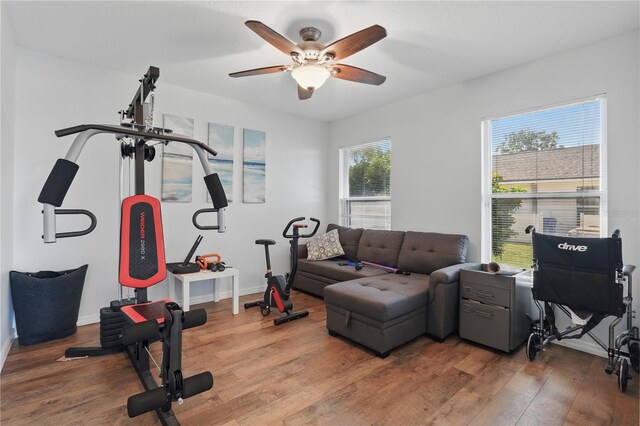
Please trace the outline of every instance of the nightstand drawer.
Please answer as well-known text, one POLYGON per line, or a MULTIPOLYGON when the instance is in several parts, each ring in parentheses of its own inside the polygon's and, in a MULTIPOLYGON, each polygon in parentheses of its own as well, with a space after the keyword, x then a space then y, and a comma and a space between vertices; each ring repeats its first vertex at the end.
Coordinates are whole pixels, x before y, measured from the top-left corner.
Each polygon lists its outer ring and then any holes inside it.
POLYGON ((509 322, 510 310, 503 307, 488 305, 470 300, 462 300, 460 308, 460 322, 459 331, 460 337, 508 352, 510 351, 509 322))
POLYGON ((461 297, 465 299, 471 299, 486 303, 497 305, 504 307, 510 307, 510 290, 485 284, 481 284, 471 281, 463 280, 461 282, 461 297))

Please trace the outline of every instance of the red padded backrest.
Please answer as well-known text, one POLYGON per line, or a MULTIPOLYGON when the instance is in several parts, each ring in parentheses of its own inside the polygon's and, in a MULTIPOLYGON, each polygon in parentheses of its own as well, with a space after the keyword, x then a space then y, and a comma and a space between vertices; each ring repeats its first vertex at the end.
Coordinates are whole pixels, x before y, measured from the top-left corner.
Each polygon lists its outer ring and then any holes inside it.
POLYGON ((160 202, 156 199, 147 195, 136 195, 123 199, 121 213, 119 279, 120 285, 136 288, 145 288, 153 285, 163 280, 166 276, 166 268, 161 215, 160 202))

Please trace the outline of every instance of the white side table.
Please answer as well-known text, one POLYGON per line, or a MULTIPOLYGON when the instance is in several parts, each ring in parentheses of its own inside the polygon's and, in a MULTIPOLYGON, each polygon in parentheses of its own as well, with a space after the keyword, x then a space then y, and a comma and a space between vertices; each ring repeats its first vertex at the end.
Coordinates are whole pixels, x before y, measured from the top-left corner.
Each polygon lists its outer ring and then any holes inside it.
POLYGON ((227 267, 224 271, 218 272, 214 272, 207 270, 202 270, 198 272, 187 274, 175 274, 167 272, 169 279, 169 293, 170 299, 175 300, 177 280, 182 282, 182 307, 184 311, 189 311, 190 307, 190 284, 193 282, 208 280, 213 280, 214 286, 214 302, 219 302, 219 287, 215 282, 217 279, 231 277, 232 281, 232 306, 233 314, 239 314, 239 269, 227 267))

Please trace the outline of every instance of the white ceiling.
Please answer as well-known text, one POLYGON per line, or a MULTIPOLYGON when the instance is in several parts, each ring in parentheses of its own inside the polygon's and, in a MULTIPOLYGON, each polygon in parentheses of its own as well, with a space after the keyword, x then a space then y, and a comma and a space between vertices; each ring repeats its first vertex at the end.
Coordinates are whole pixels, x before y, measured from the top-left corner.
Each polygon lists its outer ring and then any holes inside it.
POLYGON ((10 2, 9 8, 17 45, 139 76, 152 64, 161 69, 160 81, 302 116, 328 121, 348 116, 417 94, 474 78, 630 31, 639 27, 639 2, 520 2, 412 2, 404 1, 382 2, 238 2, 10 2), (380 24, 387 29, 388 37, 341 62, 387 76, 386 82, 379 87, 331 79, 308 100, 298 101, 295 82, 288 73, 274 74, 233 79, 227 73, 248 69, 290 63, 290 59, 244 26, 245 20, 259 20, 296 43, 300 41, 297 31, 306 26, 315 26, 323 32, 320 42, 328 43, 371 25, 380 24))

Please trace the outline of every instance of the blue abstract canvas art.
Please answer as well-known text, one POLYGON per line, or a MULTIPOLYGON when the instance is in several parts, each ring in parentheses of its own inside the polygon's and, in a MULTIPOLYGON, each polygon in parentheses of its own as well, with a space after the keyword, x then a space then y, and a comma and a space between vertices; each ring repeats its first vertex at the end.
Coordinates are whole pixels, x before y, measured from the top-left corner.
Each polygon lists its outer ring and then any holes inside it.
MULTIPOLYGON (((162 175, 162 192, 161 201, 190 202, 192 198, 192 163, 193 150, 188 144, 170 143, 163 148, 162 175)), ((163 127, 173 130, 174 134, 178 134, 193 138, 194 128, 194 123, 193 119, 186 118, 165 114, 163 127)))
POLYGON ((243 150, 244 154, 243 165, 243 202, 248 203, 265 203, 265 180, 266 164, 265 160, 266 148, 266 132, 244 129, 243 134, 243 150))
MULTIPOLYGON (((226 195, 228 202, 232 202, 233 198, 234 141, 234 127, 215 123, 208 123, 208 145, 219 154, 216 156, 209 155, 209 161, 212 172, 218 173, 226 195)), ((210 195, 207 190, 207 202, 211 202, 210 195)))

